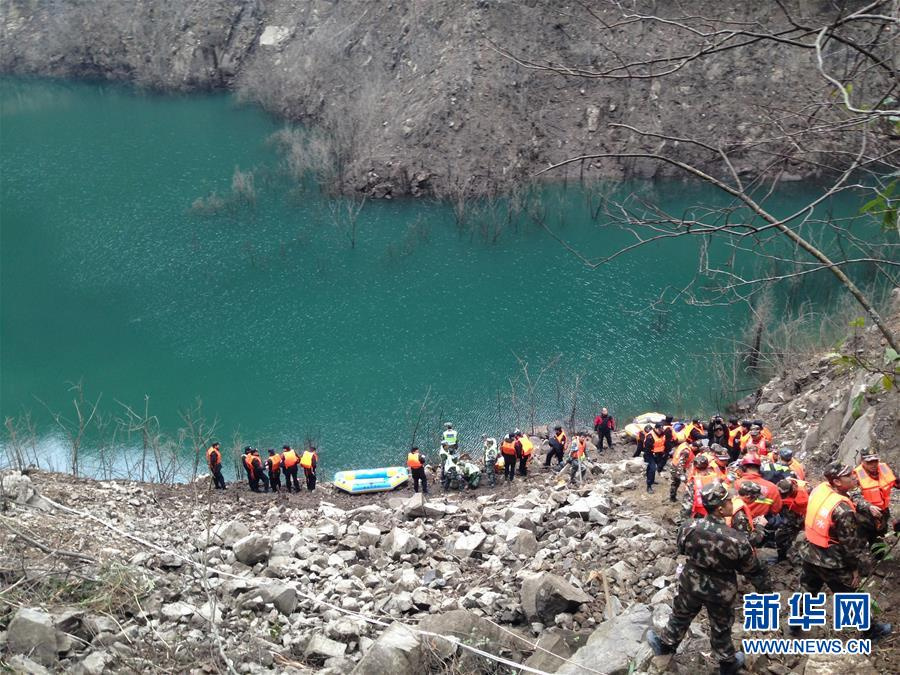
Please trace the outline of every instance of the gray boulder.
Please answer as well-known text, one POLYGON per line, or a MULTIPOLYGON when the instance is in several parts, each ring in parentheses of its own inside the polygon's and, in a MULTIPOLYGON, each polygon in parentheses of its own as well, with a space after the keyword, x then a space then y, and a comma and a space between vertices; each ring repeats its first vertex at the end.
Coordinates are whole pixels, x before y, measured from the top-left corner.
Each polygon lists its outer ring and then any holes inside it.
POLYGON ((241 562, 247 565, 254 565, 267 559, 271 550, 272 543, 269 538, 260 534, 254 533, 246 536, 235 542, 233 546, 233 551, 236 559, 241 562))
POLYGON ((270 583, 259 588, 265 602, 273 604, 277 608, 279 612, 285 615, 290 615, 296 610, 298 603, 298 597, 295 588, 287 584, 281 583, 270 583))
POLYGON ((549 572, 529 576, 523 581, 520 593, 522 608, 529 621, 537 621, 551 626, 556 615, 564 612, 575 613, 581 604, 590 602, 593 598, 560 577, 549 572))
POLYGON ((395 527, 391 531, 387 536, 382 539, 381 545, 390 555, 396 559, 402 555, 410 553, 419 548, 420 544, 418 539, 402 529, 395 527))
POLYGON ((608 675, 624 675, 630 672, 645 670, 652 657, 652 652, 643 639, 652 622, 651 612, 648 606, 641 604, 634 604, 620 615, 610 620, 604 621, 589 637, 586 644, 571 657, 571 662, 564 665, 557 673, 567 675, 580 675, 585 672, 583 667, 588 667, 608 675))
POLYGON ((232 520, 224 523, 217 527, 213 532, 213 539, 217 539, 228 548, 233 547, 236 542, 248 536, 250 532, 247 526, 238 520, 232 520))
POLYGON ((324 658, 342 657, 346 651, 348 645, 331 639, 320 634, 313 634, 309 640, 304 650, 304 656, 324 658))
POLYGON ((393 623, 369 648, 353 670, 351 675, 379 675, 383 673, 389 673, 393 675, 416 675, 422 672, 422 657, 420 651, 419 637, 406 626, 400 623, 393 623))
MULTIPOLYGON (((503 630, 480 616, 464 609, 460 609, 444 613, 426 616, 419 623, 420 630, 437 635, 451 635, 457 637, 461 643, 486 647, 490 651, 496 653, 501 651, 512 652, 512 659, 518 661, 522 660, 521 651, 527 647, 528 641, 513 631, 503 630)), ((426 671, 435 670, 439 664, 455 654, 458 656, 457 666, 460 672, 483 672, 487 671, 486 665, 495 666, 496 664, 486 664, 483 658, 467 650, 460 649, 456 643, 440 637, 425 635, 420 638, 426 671)))
POLYGON ((102 675, 114 658, 108 653, 101 651, 93 651, 72 669, 73 675, 102 675))
POLYGON ((6 663, 13 673, 29 675, 50 675, 50 671, 38 663, 21 654, 15 654, 6 660, 6 663))
POLYGON ((537 643, 538 649, 524 662, 525 666, 548 673, 554 673, 566 663, 564 659, 569 659, 579 648, 585 644, 591 632, 582 632, 578 633, 557 628, 550 628, 542 632, 537 643))
POLYGON ((449 513, 445 504, 428 502, 423 493, 414 493, 410 498, 403 503, 401 509, 407 519, 413 519, 421 517, 439 518, 449 513))
POLYGON ((469 558, 477 548, 485 541, 486 537, 485 533, 476 532, 470 534, 461 536, 452 543, 452 549, 453 554, 461 558, 469 558))
POLYGON ((505 538, 507 545, 512 552, 518 555, 533 556, 538 551, 538 542, 533 532, 522 528, 511 528, 505 538))
POLYGON ((17 611, 9 625, 7 635, 7 650, 13 654, 21 654, 45 666, 53 667, 58 663, 57 633, 52 616, 40 609, 28 608, 22 608, 17 611))
POLYGON ((860 460, 860 451, 873 445, 875 441, 873 434, 876 408, 870 407, 855 421, 841 443, 837 453, 837 460, 854 467, 860 460))

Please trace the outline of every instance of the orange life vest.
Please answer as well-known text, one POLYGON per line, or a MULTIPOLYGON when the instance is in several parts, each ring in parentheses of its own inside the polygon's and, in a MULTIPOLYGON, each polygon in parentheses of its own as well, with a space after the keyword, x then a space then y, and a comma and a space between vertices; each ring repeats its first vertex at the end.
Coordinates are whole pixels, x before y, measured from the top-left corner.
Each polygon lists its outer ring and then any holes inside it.
POLYGON ((419 452, 413 453, 412 452, 408 454, 407 461, 407 465, 409 468, 416 469, 422 468, 423 466, 419 452))
POLYGON ((718 479, 718 475, 714 472, 707 469, 702 473, 694 472, 691 482, 693 494, 692 517, 707 515, 707 511, 702 502, 702 488, 718 479))
POLYGON ((309 450, 303 452, 303 454, 300 459, 300 465, 305 469, 309 469, 313 468, 314 459, 317 462, 317 453, 309 450))
POLYGON ((655 430, 650 432, 653 439, 653 446, 652 450, 653 454, 661 454, 665 451, 666 437, 665 432, 661 435, 657 435, 655 430))
POLYGON ((783 507, 802 517, 806 516, 809 499, 808 485, 805 481, 796 479, 788 479, 797 486, 796 492, 794 495, 782 498, 783 507))
POLYGON ((756 452, 762 457, 768 455, 769 451, 768 445, 765 438, 761 435, 759 436, 757 441, 752 441, 752 437, 749 433, 741 437, 740 448, 742 452, 747 450, 748 446, 756 447, 756 452))
POLYGON ((579 459, 584 456, 586 447, 586 442, 582 438, 578 438, 572 441, 572 445, 574 449, 571 449, 571 456, 576 459, 579 459))
POLYGON ((509 456, 515 456, 516 452, 514 442, 505 440, 501 444, 501 454, 509 456))
POLYGON ((724 519, 726 523, 729 527, 733 527, 732 523, 733 515, 742 510, 745 514, 749 523, 750 531, 753 532, 755 527, 751 510, 741 497, 733 497, 732 502, 734 506, 734 511, 732 516, 724 519))
POLYGON ((247 454, 243 456, 244 465, 247 469, 249 473, 249 478, 256 478, 256 472, 254 460, 254 456, 251 454, 247 454))
POLYGON ((880 462, 878 476, 874 479, 866 472, 862 463, 854 469, 861 489, 862 495, 868 502, 882 510, 886 509, 890 503, 890 496, 896 480, 895 476, 887 464, 880 462))
POLYGON ((564 431, 561 431, 557 434, 555 434, 555 437, 562 447, 565 448, 568 440, 567 436, 564 431))
POLYGON ((271 467, 271 471, 276 472, 280 471, 281 464, 283 460, 281 454, 275 454, 268 457, 271 467))
POLYGON ((673 455, 672 460, 673 465, 680 467, 690 465, 694 458, 693 447, 687 442, 682 442, 676 449, 673 455))
POLYGON ((825 482, 817 486, 810 495, 805 520, 805 532, 807 541, 822 548, 828 548, 835 542, 830 536, 833 510, 839 504, 843 502, 855 511, 852 501, 846 496, 835 491, 829 483, 825 482))
POLYGON ((291 468, 298 463, 299 459, 296 453, 293 449, 288 449, 282 453, 283 463, 286 468, 291 468))
POLYGON ((763 438, 767 444, 771 444, 773 440, 773 435, 771 431, 767 426, 762 426, 761 433, 763 438))
POLYGON ((522 454, 527 457, 531 455, 535 446, 527 435, 523 435, 518 439, 521 445, 522 449, 522 454))
POLYGON ((805 481, 805 469, 803 465, 796 458, 792 458, 788 468, 792 471, 800 481, 805 481))
POLYGON ((736 437, 740 433, 743 427, 739 426, 732 429, 727 430, 728 437, 728 441, 729 445, 733 445, 736 437))
POLYGON ((212 446, 210 446, 207 451, 206 455, 210 468, 214 468, 221 464, 221 455, 218 449, 212 446))

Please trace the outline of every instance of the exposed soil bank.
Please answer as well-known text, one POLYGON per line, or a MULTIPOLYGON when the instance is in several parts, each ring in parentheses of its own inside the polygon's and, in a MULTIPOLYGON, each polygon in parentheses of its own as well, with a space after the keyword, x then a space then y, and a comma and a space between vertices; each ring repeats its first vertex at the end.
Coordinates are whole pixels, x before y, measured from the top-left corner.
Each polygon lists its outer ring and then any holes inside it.
MULTIPOLYGON (((229 88, 285 118, 315 124, 335 141, 333 158, 341 164, 343 189, 365 191, 374 196, 433 193, 450 198, 507 189, 553 162, 586 153, 666 151, 704 166, 716 158, 700 146, 632 135, 607 125, 623 122, 643 130, 694 138, 731 150, 735 171, 752 173, 771 160, 772 145, 757 156, 751 146, 762 138, 784 137, 828 115, 828 90, 811 50, 768 42, 725 50, 661 78, 591 79, 537 71, 519 65, 498 50, 543 64, 550 62, 596 71, 657 59, 658 71, 699 44, 697 35, 665 24, 623 20, 623 10, 612 3, 571 4, 544 0, 393 2, 315 0, 298 4, 287 0, 201 0, 179 3, 151 0, 142 3, 9 0, 1 6, 3 39, 0 43, 0 72, 121 80, 169 91, 229 88)), ((692 3, 693 25, 707 26, 701 16, 716 16, 762 31, 786 26, 787 18, 776 4, 729 1, 692 3)), ((584 170, 590 178, 676 174, 676 169, 644 160, 605 159, 568 168, 569 178, 584 170)), ((840 11, 830 4, 797 0, 785 4, 796 20, 813 26, 840 11)), ((785 163, 782 178, 797 179, 815 170, 785 163)), ((677 12, 656 2, 638 2, 635 12, 677 12)), ((813 153, 827 150, 842 137, 839 130, 820 139, 813 153)), ((647 73, 645 66, 632 66, 618 75, 647 73)))

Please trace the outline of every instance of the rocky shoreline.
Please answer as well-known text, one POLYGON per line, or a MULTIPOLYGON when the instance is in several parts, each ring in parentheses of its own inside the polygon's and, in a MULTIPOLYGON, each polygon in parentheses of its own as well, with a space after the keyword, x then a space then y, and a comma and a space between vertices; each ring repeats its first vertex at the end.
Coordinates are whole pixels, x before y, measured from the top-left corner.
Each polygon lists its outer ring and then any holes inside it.
MULTIPOLYGON (((537 471, 507 487, 425 497, 404 492, 343 497, 326 489, 300 494, 256 494, 236 485, 223 492, 210 490, 205 479, 185 486, 93 480, 37 471, 3 473, 0 501, 0 664, 16 672, 66 672, 95 675, 117 672, 366 673, 490 673, 514 671, 548 673, 695 673, 709 670, 706 619, 695 621, 678 655, 668 663, 653 657, 642 637, 650 626, 660 627, 668 617, 679 560, 675 550, 676 509, 662 489, 648 495, 643 489, 643 464, 618 435, 615 448, 603 452, 582 485, 560 483, 556 474, 537 471)), ((857 331, 837 352, 817 354, 764 385, 744 406, 769 422, 779 446, 792 444, 814 482, 832 458, 852 459, 862 447, 875 447, 888 464, 900 466, 900 392, 876 387, 876 373, 847 367, 841 355, 881 356, 884 349, 875 330, 857 331)), ((762 656, 749 659, 749 671, 774 674, 897 673, 900 663, 896 637, 882 642, 870 656, 762 656)), ((876 597, 880 619, 900 624, 897 560, 892 558, 874 565, 865 587, 876 597)), ((790 593, 798 588, 796 559, 771 567, 776 590, 790 593)), ((743 635, 738 621, 733 638, 743 635)))

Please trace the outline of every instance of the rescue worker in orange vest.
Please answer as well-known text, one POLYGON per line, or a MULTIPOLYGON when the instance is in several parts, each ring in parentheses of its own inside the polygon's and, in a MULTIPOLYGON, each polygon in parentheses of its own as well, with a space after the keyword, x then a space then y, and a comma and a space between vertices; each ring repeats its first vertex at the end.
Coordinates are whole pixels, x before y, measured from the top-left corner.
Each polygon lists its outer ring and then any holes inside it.
POLYGON ((733 497, 734 512, 730 519, 726 518, 726 523, 735 529, 745 533, 753 546, 757 547, 761 545, 765 537, 764 529, 767 523, 765 517, 753 517, 749 504, 755 502, 761 495, 762 491, 758 483, 746 482, 739 488, 737 496, 733 497))
POLYGON ((276 454, 274 449, 269 449, 268 451, 267 466, 269 474, 270 485, 272 492, 277 492, 281 487, 281 478, 280 480, 281 471, 282 457, 280 453, 276 454))
POLYGON ((710 466, 708 457, 704 454, 695 456, 686 484, 686 492, 682 504, 682 518, 699 518, 706 515, 706 511, 703 505, 701 495, 703 488, 718 481, 718 473, 710 466))
POLYGON ((528 464, 531 460, 534 448, 533 443, 527 435, 516 429, 515 432, 515 442, 518 446, 519 468, 519 475, 523 476, 527 476, 527 468, 528 464))
POLYGON ((730 455, 727 449, 715 443, 710 449, 713 459, 710 465, 719 475, 719 480, 728 487, 732 487, 733 481, 728 471, 730 459, 730 455))
POLYGON ((316 447, 310 446, 302 455, 300 459, 300 465, 304 471, 307 489, 309 492, 315 489, 317 477, 316 472, 318 456, 316 447))
POLYGON ((707 437, 706 429, 699 418, 694 418, 690 423, 686 425, 681 434, 685 441, 688 442, 700 441, 702 439, 707 437))
POLYGON ((644 460, 647 465, 646 472, 647 493, 652 493, 657 472, 662 471, 666 463, 672 444, 671 428, 668 433, 663 423, 659 421, 644 439, 643 456, 644 460))
POLYGON ((282 455, 282 464, 285 476, 285 485, 288 492, 295 491, 300 492, 300 486, 298 478, 299 458, 296 452, 288 445, 284 445, 282 455))
POLYGON ((222 458, 220 450, 220 443, 216 441, 211 444, 206 453, 208 465, 211 473, 215 489, 226 489, 226 484, 222 472, 222 458))
POLYGON ((679 444, 674 451, 671 464, 672 468, 670 490, 670 502, 675 503, 677 500, 677 492, 681 483, 686 480, 687 473, 692 465, 696 452, 700 452, 701 445, 698 441, 690 442, 685 441, 679 444))
POLYGON ((863 533, 870 545, 882 538, 887 532, 890 519, 890 500, 892 489, 898 486, 898 482, 894 474, 888 465, 880 461, 878 454, 865 448, 862 453, 862 462, 853 470, 858 481, 862 497, 865 501, 858 510, 863 533))
POLYGON ((762 429, 759 425, 753 424, 750 428, 749 433, 741 437, 740 446, 741 454, 753 453, 763 458, 767 457, 769 452, 768 446, 762 435, 762 429))
POLYGON ((783 501, 783 507, 779 516, 782 521, 775 532, 775 541, 778 554, 777 562, 785 561, 797 535, 803 529, 806 515, 809 498, 808 483, 796 478, 784 478, 776 484, 783 501))
POLYGON ((416 494, 419 490, 419 483, 421 482, 423 494, 428 494, 428 490, 427 479, 425 469, 426 461, 424 457, 417 446, 413 446, 407 456, 407 466, 410 470, 413 481, 413 489, 416 494))
POLYGON ((759 484, 762 489, 762 495, 752 503, 748 505, 754 517, 761 516, 769 517, 780 512, 782 508, 782 499, 776 486, 771 482, 764 479, 760 473, 761 460, 754 454, 749 454, 740 460, 742 475, 735 483, 735 488, 739 490, 741 485, 745 482, 754 482, 759 484))
POLYGON ((586 453, 587 435, 583 433, 574 436, 570 442, 566 459, 564 464, 557 469, 557 473, 561 473, 567 465, 571 465, 570 482, 575 479, 576 475, 581 479, 581 471, 582 463, 586 453))
POLYGON ((647 640, 656 655, 674 654, 697 614, 705 607, 709 620, 712 653, 718 662, 720 675, 733 675, 739 672, 744 662, 743 654, 736 653, 731 635, 735 614, 734 610, 739 597, 736 572, 743 574, 760 594, 770 591, 771 585, 768 574, 745 535, 725 525, 724 518, 732 515, 733 503, 729 498, 727 488, 718 482, 705 486, 701 495, 703 507, 709 514, 701 519, 685 520, 680 527, 677 539, 678 552, 688 558, 677 580, 671 615, 665 627, 657 633, 652 629, 647 632, 647 640))
POLYGON ((513 434, 507 434, 501 443, 501 453, 504 464, 504 477, 507 482, 513 482, 515 475, 515 471, 517 460, 517 453, 516 446, 513 434))
MULTIPOLYGON (((800 583, 804 590, 815 595, 826 585, 834 593, 857 592, 860 585, 860 569, 866 550, 865 540, 860 536, 856 508, 848 494, 857 487, 857 480, 850 466, 835 462, 828 465, 824 472, 825 480, 810 493, 805 522, 806 541, 800 545, 800 556, 802 563, 800 583)), ((863 634, 870 639, 879 639, 890 632, 890 624, 880 624, 873 621, 870 629, 863 634)))
POLYGON ((653 492, 653 486, 656 482, 656 473, 665 467, 672 445, 672 438, 671 427, 667 430, 663 422, 657 422, 644 439, 644 460, 647 464, 647 492, 653 492))
POLYGON ((638 433, 636 439, 636 448, 633 454, 633 458, 642 457, 645 440, 647 436, 653 430, 653 426, 647 423, 638 433))
POLYGON ((743 438, 749 435, 751 424, 750 420, 742 420, 738 426, 730 433, 732 440, 732 448, 734 456, 733 461, 741 455, 741 443, 743 438))
POLYGON ((561 425, 554 428, 554 434, 548 440, 550 448, 545 461, 545 467, 550 467, 552 459, 555 457, 557 458, 557 466, 563 465, 565 451, 568 445, 568 438, 561 425))
POLYGON ((269 492, 269 484, 263 464, 257 449, 248 446, 245 450, 244 459, 245 468, 248 475, 248 480, 251 491, 255 492, 259 492, 259 486, 261 482, 265 492, 269 492))
POLYGON ((756 419, 758 420, 753 420, 752 424, 758 426, 761 430, 761 434, 767 445, 767 446, 771 447, 773 440, 773 434, 769 427, 765 425, 762 420, 756 419))

